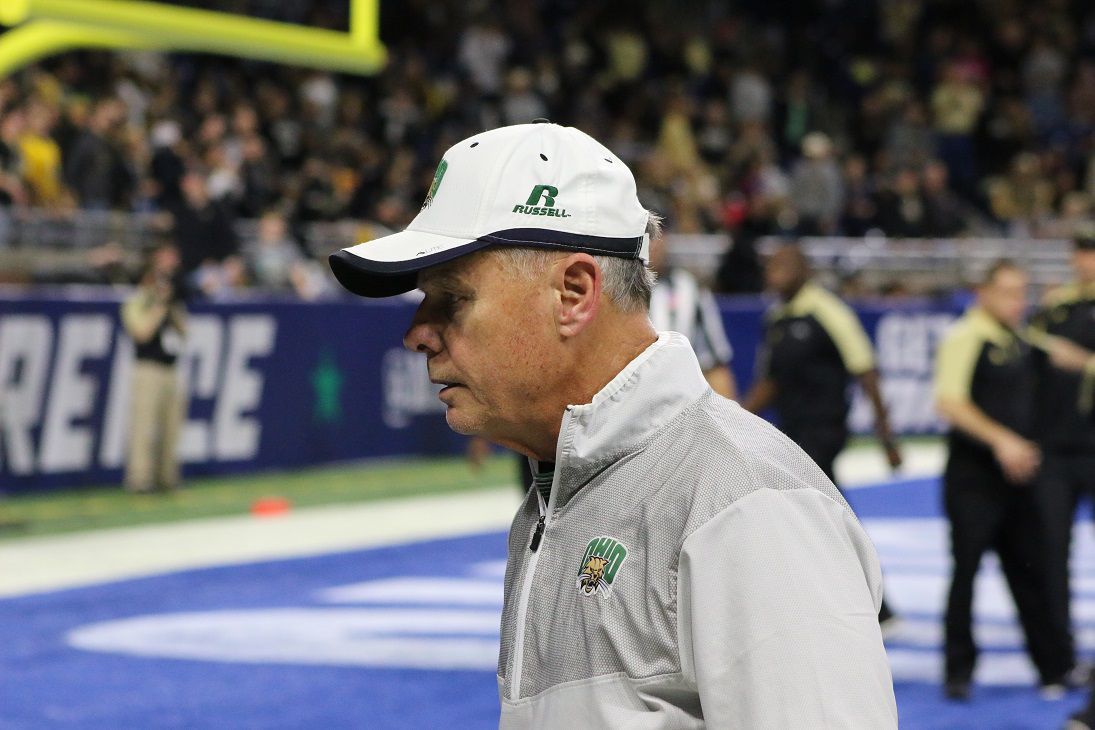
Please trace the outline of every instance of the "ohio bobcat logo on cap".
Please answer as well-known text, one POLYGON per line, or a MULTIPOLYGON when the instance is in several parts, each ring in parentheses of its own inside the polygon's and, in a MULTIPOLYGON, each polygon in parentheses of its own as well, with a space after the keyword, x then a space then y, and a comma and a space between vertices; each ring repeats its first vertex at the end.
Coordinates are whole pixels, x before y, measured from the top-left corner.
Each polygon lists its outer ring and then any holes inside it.
POLYGON ((592 539, 588 544, 583 557, 577 581, 577 586, 581 594, 588 596, 599 594, 605 599, 610 594, 616 577, 628 554, 628 549, 619 541, 611 537, 601 536, 592 539))
POLYGON ((648 213, 638 201, 634 177, 626 165, 603 145, 577 129, 547 122, 496 128, 461 141, 444 153, 419 213, 404 231, 345 248, 332 254, 329 261, 337 280, 351 292, 368 297, 393 296, 416 288, 418 272, 490 246, 524 247, 586 252, 594 255, 649 260, 648 213))
POLYGON ((422 205, 422 210, 429 207, 440 186, 448 167, 446 160, 442 159, 435 172, 430 189, 422 205))

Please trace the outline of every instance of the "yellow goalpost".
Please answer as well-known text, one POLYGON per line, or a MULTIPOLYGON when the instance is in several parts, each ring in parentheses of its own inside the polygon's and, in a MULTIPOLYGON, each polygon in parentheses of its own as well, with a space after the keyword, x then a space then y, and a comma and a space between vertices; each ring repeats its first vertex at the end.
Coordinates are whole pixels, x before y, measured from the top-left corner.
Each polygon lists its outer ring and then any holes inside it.
POLYGON ((363 75, 375 74, 386 62, 386 51, 379 38, 379 0, 350 0, 350 22, 349 33, 139 0, 0 0, 0 24, 14 27, 0 37, 0 78, 36 60, 63 51, 86 48, 175 51, 213 53, 363 75))

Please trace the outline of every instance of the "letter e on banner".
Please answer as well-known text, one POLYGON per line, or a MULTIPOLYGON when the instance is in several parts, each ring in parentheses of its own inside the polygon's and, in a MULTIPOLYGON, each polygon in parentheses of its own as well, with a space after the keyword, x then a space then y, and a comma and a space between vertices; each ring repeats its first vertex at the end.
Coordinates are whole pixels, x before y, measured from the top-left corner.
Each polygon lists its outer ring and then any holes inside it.
POLYGON ((46 473, 84 470, 91 466, 93 433, 90 425, 77 425, 74 421, 91 418, 98 385, 92 377, 81 372, 81 365, 87 359, 104 357, 109 352, 113 327, 109 316, 99 315, 67 315, 61 322, 58 348, 40 446, 39 461, 41 470, 46 473))
POLYGON ((222 381, 214 413, 214 449, 217 460, 244 460, 254 458, 258 452, 262 426, 256 417, 243 415, 257 410, 261 402, 264 379, 260 371, 248 367, 251 359, 270 355, 274 349, 277 322, 270 315, 240 315, 232 318, 229 325, 228 349, 222 381))
POLYGON ((35 471, 35 453, 31 430, 40 420, 53 336, 50 319, 42 315, 9 315, 0 318, 0 442, 3 454, 0 460, 0 475, 7 471, 13 475, 29 475, 35 471))

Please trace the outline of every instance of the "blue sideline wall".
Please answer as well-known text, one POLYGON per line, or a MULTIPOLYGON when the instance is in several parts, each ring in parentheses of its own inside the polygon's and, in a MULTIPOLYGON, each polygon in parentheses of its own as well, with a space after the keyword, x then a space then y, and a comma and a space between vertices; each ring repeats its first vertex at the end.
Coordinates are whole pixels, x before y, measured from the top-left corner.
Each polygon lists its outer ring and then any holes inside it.
MULTIPOLYGON (((190 329, 181 368, 191 400, 180 446, 186 476, 245 472, 372 457, 457 453, 464 441, 446 428, 435 388, 427 381, 424 358, 402 350, 400 340, 416 304, 411 298, 381 301, 349 300, 315 304, 268 300, 194 304, 190 310, 190 329)), ((78 299, 38 295, 0 299, 0 491, 15 493, 62 487, 121 482, 133 348, 118 321, 119 300, 87 294, 78 299)), ((940 334, 956 313, 955 308, 916 304, 903 307, 862 305, 856 309, 878 348, 884 384, 899 433, 938 432, 929 397, 931 358, 940 334)), ((743 389, 750 381, 760 335, 764 301, 753 297, 722 300, 722 310, 735 353, 734 370, 743 389)), ((870 431, 870 411, 858 393, 850 420, 854 431, 870 431)))

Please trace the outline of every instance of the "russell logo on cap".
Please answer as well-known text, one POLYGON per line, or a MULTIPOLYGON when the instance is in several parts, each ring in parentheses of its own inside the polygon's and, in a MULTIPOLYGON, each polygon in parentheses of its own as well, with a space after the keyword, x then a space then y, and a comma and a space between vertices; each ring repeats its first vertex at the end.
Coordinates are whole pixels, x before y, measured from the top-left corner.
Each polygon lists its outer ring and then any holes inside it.
POLYGON ((535 186, 524 204, 518 204, 513 207, 512 212, 530 215, 541 215, 564 218, 571 217, 564 209, 555 209, 555 201, 560 192, 556 187, 541 184, 535 186))

